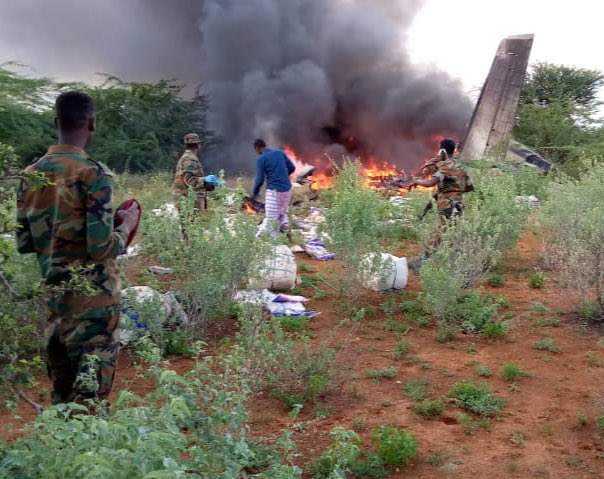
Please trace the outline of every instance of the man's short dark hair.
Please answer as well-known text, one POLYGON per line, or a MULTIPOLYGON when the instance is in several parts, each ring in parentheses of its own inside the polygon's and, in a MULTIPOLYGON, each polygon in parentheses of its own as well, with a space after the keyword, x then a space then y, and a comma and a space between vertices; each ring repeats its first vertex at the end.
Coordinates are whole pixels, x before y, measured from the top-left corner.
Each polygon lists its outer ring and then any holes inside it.
POLYGON ((456 149, 456 143, 454 140, 450 139, 443 139, 440 144, 440 149, 444 149, 451 158, 454 154, 456 149))
POLYGON ((254 148, 266 148, 266 142, 262 139, 256 139, 254 143, 254 148))
POLYGON ((56 101, 55 105, 56 115, 61 129, 65 131, 74 131, 84 127, 89 120, 94 117, 95 111, 94 103, 91 97, 85 93, 77 91, 69 91, 60 94, 56 101))

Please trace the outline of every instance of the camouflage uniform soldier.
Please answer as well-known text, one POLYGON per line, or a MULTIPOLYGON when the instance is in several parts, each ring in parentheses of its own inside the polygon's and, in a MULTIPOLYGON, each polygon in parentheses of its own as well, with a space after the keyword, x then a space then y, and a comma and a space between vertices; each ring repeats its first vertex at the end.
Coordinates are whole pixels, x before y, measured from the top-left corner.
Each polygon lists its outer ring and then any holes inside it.
POLYGON ((173 185, 173 190, 175 197, 176 204, 179 205, 183 198, 187 196, 190 187, 196 195, 195 207, 200 210, 207 209, 207 202, 203 167, 198 157, 201 143, 199 136, 194 133, 190 133, 184 136, 185 151, 177 163, 173 185))
POLYGON ((448 221, 463 214, 463 194, 473 191, 474 187, 470 178, 466 172, 453 158, 456 146, 454 140, 444 139, 441 143, 441 149, 438 156, 425 164, 422 170, 422 175, 432 177, 426 180, 415 180, 410 187, 418 186, 431 187, 436 186, 437 190, 434 196, 439 214, 440 225, 430 242, 428 251, 422 257, 410 262, 410 267, 417 270, 423 261, 439 246, 442 236, 446 230, 448 221))
POLYGON ((34 188, 27 180, 23 180, 18 191, 17 202, 18 230, 17 235, 18 251, 23 254, 36 253, 44 281, 49 291, 48 307, 50 316, 48 329, 47 360, 48 372, 53 384, 52 399, 54 404, 91 399, 107 399, 112 386, 118 352, 114 336, 119 318, 120 290, 119 272, 116 259, 124 250, 129 233, 136 226, 138 207, 119 213, 122 225, 114 231, 111 205, 112 195, 112 174, 106 166, 91 159, 84 151, 95 129, 95 114, 92 99, 87 95, 76 91, 60 94, 56 102, 56 121, 59 131, 59 144, 50 147, 47 154, 24 171, 28 173, 42 173, 49 183, 41 188, 34 188), (89 290, 85 293, 75 284, 81 277, 89 290))

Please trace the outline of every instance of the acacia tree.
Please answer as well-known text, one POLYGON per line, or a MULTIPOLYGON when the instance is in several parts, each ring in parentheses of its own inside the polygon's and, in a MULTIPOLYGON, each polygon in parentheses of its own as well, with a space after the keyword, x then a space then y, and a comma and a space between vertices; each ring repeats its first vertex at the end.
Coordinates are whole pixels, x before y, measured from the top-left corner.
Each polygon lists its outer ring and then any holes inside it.
POLYGON ((528 75, 522 93, 518 121, 514 134, 518 140, 536 149, 546 157, 558 163, 575 162, 578 158, 589 155, 593 158, 604 160, 604 131, 594 116, 601 105, 597 95, 604 84, 604 75, 600 71, 545 63, 539 63, 534 65, 528 75))
POLYGON ((95 101, 98 120, 98 130, 90 151, 93 157, 118 172, 142 172, 172 169, 181 146, 184 134, 193 131, 203 136, 205 149, 212 147, 216 139, 207 126, 206 117, 208 106, 207 98, 200 86, 192 94, 186 95, 183 85, 170 81, 161 81, 157 83, 129 83, 108 75, 101 85, 95 87, 83 84, 53 82, 47 79, 32 79, 9 68, 0 66, 0 142, 13 146, 23 165, 28 164, 44 154, 48 145, 56 141, 53 120, 53 104, 56 97, 62 90, 79 89, 90 94, 95 101))

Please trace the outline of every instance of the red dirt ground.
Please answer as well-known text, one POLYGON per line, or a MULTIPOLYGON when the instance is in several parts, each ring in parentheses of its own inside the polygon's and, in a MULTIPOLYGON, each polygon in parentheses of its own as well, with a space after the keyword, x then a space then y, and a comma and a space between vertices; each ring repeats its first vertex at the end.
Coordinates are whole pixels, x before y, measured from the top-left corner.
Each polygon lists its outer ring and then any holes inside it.
MULTIPOLYGON (((582 325, 572 318, 572 298, 557 285, 553 274, 548 275, 545 287, 539 291, 528 287, 528 277, 538 263, 540 241, 533 233, 526 233, 514 251, 509 254, 502 272, 506 284, 500 288, 486 288, 490 293, 507 296, 512 306, 503 312, 512 327, 505 339, 491 342, 480 336, 462 335, 449 344, 436 342, 434 325, 424 329, 414 325, 405 338, 411 346, 412 361, 397 361, 391 356, 399 335, 385 330, 386 320, 378 306, 384 301, 385 295, 363 293, 359 303, 376 306, 372 315, 353 326, 339 324, 345 317, 339 304, 331 297, 311 301, 311 308, 323 312, 309 326, 312 343, 333 346, 338 352, 338 367, 344 378, 342 389, 320 399, 320 410, 327 412, 320 419, 309 405, 296 419, 291 419, 282 404, 265 393, 257 396, 250 405, 252 433, 268 443, 276 439, 284 428, 292 427, 300 455, 296 461, 307 466, 323 452, 329 443, 329 431, 337 425, 351 429, 361 418, 366 428, 360 434, 369 448, 372 427, 385 424, 395 424, 414 432, 418 438, 420 455, 412 466, 392 474, 393 478, 518 478, 575 479, 604 477, 604 438, 598 431, 595 418, 604 414, 604 369, 588 361, 587 353, 592 352, 604 361, 603 333, 582 325), (465 434, 456 417, 459 410, 449 402, 442 418, 426 421, 412 412, 414 402, 403 393, 403 384, 413 378, 429 380, 429 398, 444 397, 454 383, 467 379, 488 383, 496 393, 508 402, 501 417, 493 421, 490 430, 478 429, 471 435, 465 434), (500 377, 501 366, 512 361, 532 375, 512 385, 500 377), (377 381, 366 378, 366 370, 391 366, 399 369, 396 378, 377 381), (562 351, 558 354, 535 350, 532 344, 542 338, 553 338, 562 351), (493 370, 493 377, 479 378, 471 363, 477 361, 493 370), (539 326, 538 319, 561 319, 559 327, 539 326), (443 458, 442 464, 430 464, 426 460, 436 453, 443 458), (546 313, 535 311, 535 301, 551 309, 546 313), (582 416, 588 418, 585 425, 578 418, 582 416)), ((143 394, 150 386, 132 366, 130 358, 126 354, 121 356, 114 394, 126 387, 143 394)), ((0 413, 0 422, 16 427, 3 435, 14 438, 22 425, 34 417, 26 407, 20 406, 21 419, 16 420, 6 411, 0 413)), ((304 264, 327 277, 338 275, 339 263, 319 263, 301 258, 304 264)), ((169 366, 178 371, 186 371, 191 364, 190 360, 174 359, 169 366)), ((40 399, 47 395, 48 382, 42 380, 36 396, 40 399)), ((411 293, 420 291, 417 280, 412 276, 409 288, 411 293)), ((395 319, 405 320, 400 313, 395 319)))

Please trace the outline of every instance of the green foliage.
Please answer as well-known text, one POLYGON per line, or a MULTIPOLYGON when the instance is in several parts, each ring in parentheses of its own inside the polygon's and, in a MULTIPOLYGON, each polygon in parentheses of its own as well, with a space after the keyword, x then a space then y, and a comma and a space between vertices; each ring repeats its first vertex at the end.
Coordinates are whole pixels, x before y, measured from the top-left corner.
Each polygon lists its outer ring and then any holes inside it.
POLYGON ((534 65, 526 80, 522 95, 519 118, 514 134, 516 139, 534 148, 546 157, 564 165, 567 171, 576 166, 576 159, 585 155, 600 162, 604 157, 603 129, 598 124, 594 115, 599 107, 598 92, 604 83, 604 75, 598 71, 545 63, 539 63, 534 65))
POLYGON ((484 174, 474 179, 478 190, 469 198, 463 216, 450 224, 443 236, 439 248, 421 268, 420 277, 426 301, 435 316, 441 321, 445 319, 450 309, 463 296, 465 288, 478 284, 486 272, 496 264, 501 254, 515 245, 526 218, 526 211, 515 204, 516 188, 513 178, 509 175, 500 175, 496 176, 484 174))
POLYGON ((308 318, 302 317, 280 317, 279 320, 282 328, 286 331, 290 332, 299 333, 305 331, 307 327, 309 322, 308 318))
POLYGON ((403 339, 399 339, 395 345, 393 356, 395 360, 400 360, 408 356, 408 355, 410 351, 410 347, 409 342, 403 339))
POLYGON ((530 377, 530 374, 520 368, 517 364, 513 363, 507 363, 502 366, 501 374, 502 378, 507 381, 515 381, 522 378, 526 377, 530 377))
POLYGON ((539 350, 548 351, 554 353, 560 353, 561 351, 556 343, 553 339, 545 338, 540 340, 539 340, 534 343, 534 349, 539 350))
MULTIPOLYGON (((41 281, 36 260, 32 255, 22 257, 16 251, 14 235, 16 228, 15 196, 12 183, 17 167, 17 157, 13 148, 0 142, 0 329, 6 333, 0 336, 0 398, 5 399, 8 404, 14 404, 16 391, 23 386, 31 386, 42 365, 41 354, 43 347, 43 331, 45 324, 45 317, 41 298, 42 292, 41 281)), ((0 84, 2 81, 2 70, 0 70, 0 84)), ((39 187, 44 183, 38 182, 39 187)))
POLYGON ((529 280, 529 284, 532 289, 541 289, 544 287, 545 281, 545 276, 543 272, 535 272, 530 276, 529 280))
POLYGON ((114 410, 98 415, 80 414, 86 409, 77 405, 60 406, 47 409, 28 430, 28 435, 0 448, 0 477, 39 478, 42 470, 45 478, 79 477, 83 478, 112 477, 117 479, 175 477, 191 477, 212 479, 218 477, 237 479, 249 468, 260 468, 267 477, 300 478, 301 471, 280 461, 277 451, 268 455, 254 444, 247 433, 245 404, 251 390, 248 382, 254 382, 252 378, 243 373, 244 357, 235 354, 216 359, 209 357, 197 362, 194 370, 182 376, 172 371, 151 367, 157 387, 145 398, 124 390, 116 401, 114 410))
POLYGON ((426 391, 429 384, 428 380, 422 379, 411 379, 404 384, 403 390, 407 396, 415 401, 421 401, 425 399, 426 395, 426 391))
POLYGON ((464 381, 454 385, 449 392, 449 397, 453 398, 459 401, 460 407, 466 410, 484 417, 490 417, 497 416, 502 410, 506 403, 504 399, 498 397, 492 393, 488 385, 475 383, 471 381, 464 381))
POLYGON ((596 302, 585 302, 580 305, 577 312, 580 318, 586 321, 595 321, 602 312, 598 303, 596 302))
POLYGON ((212 147, 216 140, 206 126, 207 99, 199 88, 190 99, 183 95, 183 86, 173 82, 163 81, 154 84, 124 82, 108 75, 102 85, 93 87, 81 84, 57 84, 45 79, 32 79, 18 73, 17 69, 0 68, 0 141, 14 146, 24 165, 45 154, 48 145, 56 141, 53 122, 53 100, 62 90, 77 89, 85 91, 93 97, 96 106, 98 122, 96 136, 89 150, 92 156, 117 171, 143 172, 161 169, 172 169, 182 146, 182 139, 185 133, 195 131, 202 137, 206 148, 212 147))
POLYGON ((406 301, 401 304, 401 310, 404 314, 406 319, 422 327, 426 326, 430 323, 432 319, 428 308, 423 300, 420 298, 413 301, 406 301))
POLYGON ((294 344, 289 344, 289 355, 279 354, 280 362, 275 364, 268 373, 267 379, 268 387, 272 394, 283 402, 289 410, 296 406, 314 402, 317 398, 333 388, 333 375, 331 370, 335 356, 334 350, 322 348, 317 351, 312 350, 309 344, 305 343, 301 349, 294 349, 294 344))
POLYGON ((441 415, 442 415, 445 406, 443 401, 439 399, 435 400, 424 400, 415 405, 413 409, 415 413, 427 419, 432 419, 441 415))
POLYGON ((493 374, 492 370, 488 367, 477 362, 474 365, 474 370, 479 376, 484 377, 491 377, 493 374))
POLYGON ((332 443, 329 447, 315 463, 312 471, 314 479, 346 479, 347 473, 350 473, 353 465, 360 455, 361 451, 361 441, 359 437, 355 432, 347 430, 341 427, 336 427, 329 433, 332 439, 332 443))
POLYGON ((503 276, 495 273, 492 273, 492 274, 488 276, 487 281, 488 285, 492 287, 501 287, 505 284, 505 280, 503 276))
POLYGON ((127 83, 113 77, 108 77, 103 85, 88 90, 95 101, 98 121, 98 130, 90 152, 94 158, 106 164, 117 171, 142 172, 160 169, 172 169, 182 147, 182 139, 187 132, 193 131, 198 133, 207 146, 211 146, 214 140, 206 125, 205 117, 208 107, 206 97, 198 91, 192 99, 184 99, 182 92, 183 86, 165 81, 156 84, 136 83, 127 83))
POLYGON ((366 377, 372 379, 376 380, 385 379, 392 379, 396 377, 399 371, 396 367, 388 367, 387 368, 377 369, 370 369, 366 371, 366 377))
POLYGON ((482 331, 485 337, 492 340, 498 339, 503 337, 509 332, 509 327, 506 323, 502 322, 497 322, 493 321, 486 324, 482 331))
POLYGON ((469 333, 483 331, 487 325, 493 322, 497 314, 498 306, 491 297, 482 295, 476 292, 472 292, 462 297, 457 302, 450 305, 446 312, 444 322, 451 326, 458 326, 464 331, 469 333))
POLYGON ((377 455, 382 461, 384 465, 405 466, 411 463, 417 457, 417 441, 414 434, 401 429, 396 426, 382 426, 372 431, 372 442, 377 455))
POLYGON ((373 255, 377 259, 368 261, 368 255, 380 252, 381 225, 387 215, 390 205, 382 196, 365 186, 360 171, 360 163, 346 160, 342 168, 338 170, 335 182, 333 204, 326 214, 327 220, 326 227, 331 239, 331 247, 350 271, 349 280, 358 279, 378 273, 382 267, 377 255, 373 255))

